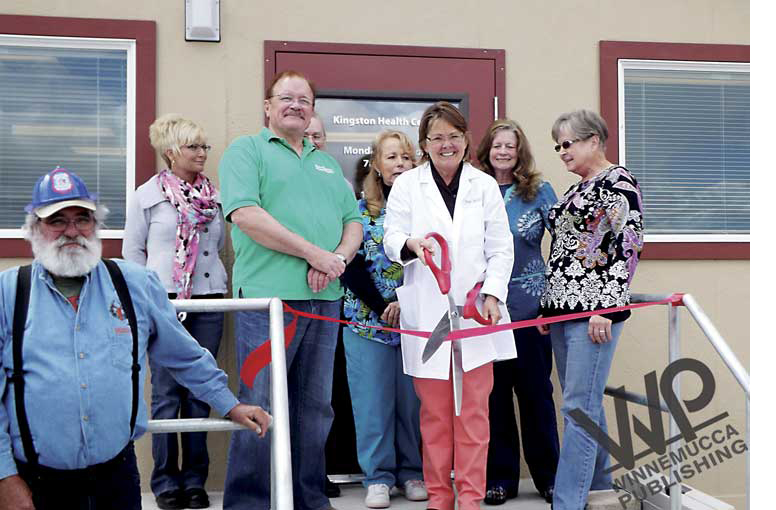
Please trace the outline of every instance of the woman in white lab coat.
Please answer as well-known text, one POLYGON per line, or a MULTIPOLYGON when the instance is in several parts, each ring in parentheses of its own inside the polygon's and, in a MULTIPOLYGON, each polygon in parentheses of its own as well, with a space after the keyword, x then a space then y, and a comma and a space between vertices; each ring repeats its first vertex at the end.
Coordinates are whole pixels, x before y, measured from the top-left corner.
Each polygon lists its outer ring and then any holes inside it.
MULTIPOLYGON (((419 142, 423 152, 423 164, 397 177, 387 203, 384 244, 387 257, 405 265, 403 286, 396 290, 402 311, 401 328, 431 331, 448 310, 448 298, 442 294, 432 273, 425 265, 422 250, 439 251, 435 242, 424 238, 431 231, 441 234, 449 243, 452 268, 450 294, 457 305, 464 305, 466 293, 479 282, 483 283, 478 302, 481 314, 493 324, 510 321, 505 304, 513 260, 513 244, 503 201, 496 180, 468 163, 469 137, 466 120, 453 105, 440 101, 424 111, 419 128, 419 142)), ((451 373, 451 342, 445 342, 425 364, 421 358, 427 339, 402 334, 402 349, 405 373, 412 375, 421 404, 420 418, 423 443, 423 471, 429 495, 429 509, 453 510, 455 501, 449 474, 455 468, 459 510, 477 509, 485 494, 487 449, 489 440, 488 399, 493 383, 492 361, 516 357, 512 332, 505 331, 461 340, 463 377, 461 416, 455 417, 451 373)), ((476 321, 461 319, 461 328, 478 327, 476 321)))

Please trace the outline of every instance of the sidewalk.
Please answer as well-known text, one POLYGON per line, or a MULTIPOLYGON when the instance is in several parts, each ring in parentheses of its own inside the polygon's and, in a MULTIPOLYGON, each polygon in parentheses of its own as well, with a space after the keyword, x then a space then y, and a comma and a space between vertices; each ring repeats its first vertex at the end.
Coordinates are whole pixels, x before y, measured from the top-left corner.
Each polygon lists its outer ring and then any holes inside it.
MULTIPOLYGON (((549 506, 536 492, 530 479, 523 479, 520 484, 520 490, 518 498, 512 499, 503 505, 491 507, 483 504, 482 509, 505 510, 548 510, 549 506)), ((363 500, 366 490, 359 484, 341 484, 342 496, 337 498, 331 498, 331 504, 335 510, 366 510, 363 500)), ((426 502, 410 502, 398 495, 391 497, 391 510, 426 510, 426 502)), ((143 493, 143 510, 158 510, 152 492, 143 493)), ((210 509, 215 510, 222 510, 222 493, 210 493, 211 504, 210 509)))

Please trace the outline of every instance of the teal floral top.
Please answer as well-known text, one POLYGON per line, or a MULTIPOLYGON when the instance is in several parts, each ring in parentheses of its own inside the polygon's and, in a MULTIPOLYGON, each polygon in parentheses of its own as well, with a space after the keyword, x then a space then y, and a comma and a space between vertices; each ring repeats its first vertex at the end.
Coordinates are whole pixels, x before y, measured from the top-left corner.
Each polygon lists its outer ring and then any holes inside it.
MULTIPOLYGON (((346 272, 345 279, 346 285, 344 303, 344 314, 347 320, 370 326, 391 326, 379 319, 385 306, 381 306, 382 310, 375 311, 365 303, 365 291, 358 292, 359 296, 353 291, 354 285, 348 285, 348 280, 352 281, 360 276, 361 280, 368 278, 369 281, 360 281, 359 288, 367 284, 379 300, 381 297, 385 304, 396 301, 396 288, 402 285, 403 269, 401 265, 388 259, 385 253, 383 244, 385 209, 382 209, 379 216, 375 218, 370 216, 365 200, 361 199, 358 203, 363 229, 363 242, 353 261, 346 272), (362 275, 353 274, 359 267, 366 268, 362 275), (366 263, 359 266, 361 259, 366 263)), ((347 326, 357 334, 365 338, 394 346, 400 345, 400 334, 351 324, 347 326)))
POLYGON ((530 202, 523 200, 517 193, 515 184, 500 186, 504 200, 514 244, 514 262, 507 299, 507 305, 513 321, 535 318, 538 314, 540 299, 545 289, 545 273, 546 269, 541 250, 542 237, 549 228, 548 215, 551 207, 558 201, 556 195, 549 182, 543 182, 537 191, 536 197, 530 202))

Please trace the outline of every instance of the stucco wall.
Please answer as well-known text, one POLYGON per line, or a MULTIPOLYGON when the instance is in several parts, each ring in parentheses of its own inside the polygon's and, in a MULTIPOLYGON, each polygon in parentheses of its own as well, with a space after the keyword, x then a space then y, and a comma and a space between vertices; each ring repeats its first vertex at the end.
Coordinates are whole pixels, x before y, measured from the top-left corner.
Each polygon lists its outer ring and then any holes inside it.
MULTIPOLYGON (((177 112, 193 118, 205 126, 214 149, 208 163, 208 175, 216 177, 217 163, 226 144, 237 135, 256 131, 262 122, 263 40, 275 40, 497 48, 506 49, 507 79, 507 115, 521 122, 532 144, 539 167, 560 193, 576 179, 565 172, 552 149, 549 128, 558 113, 580 107, 599 108, 598 40, 749 44, 749 3, 736 0, 702 0, 634 2, 617 0, 488 2, 454 0, 430 9, 410 0, 377 3, 342 0, 321 4, 300 1, 272 2, 229 1, 221 3, 222 43, 185 42, 183 1, 136 0, 132 3, 97 0, 4 0, 3 14, 15 14, 152 20, 157 23, 157 113, 177 112)), ((749 315, 749 261, 644 261, 640 264, 634 285, 636 292, 692 292, 745 365, 749 366, 749 323, 740 319, 749 315)), ((624 384, 633 391, 643 392, 643 374, 665 366, 667 354, 666 313, 664 308, 635 312, 621 340, 609 384, 624 384)), ((736 429, 744 434, 744 402, 741 391, 699 331, 682 312, 682 353, 710 363, 718 383, 712 406, 700 414, 711 416, 727 410, 736 429)), ((741 508, 744 489, 744 461, 741 455, 688 482, 741 508)), ((210 434, 212 465, 209 487, 222 487, 228 435, 210 434)), ((145 491, 151 467, 150 438, 141 439, 138 449, 145 491)), ((234 375, 234 347, 225 340, 218 361, 234 375)), ((17 264, 18 260, 0 259, 0 269, 17 264)), ((689 377, 684 386, 693 397, 693 381, 689 377)), ((613 417, 611 399, 607 399, 609 417, 613 417)))

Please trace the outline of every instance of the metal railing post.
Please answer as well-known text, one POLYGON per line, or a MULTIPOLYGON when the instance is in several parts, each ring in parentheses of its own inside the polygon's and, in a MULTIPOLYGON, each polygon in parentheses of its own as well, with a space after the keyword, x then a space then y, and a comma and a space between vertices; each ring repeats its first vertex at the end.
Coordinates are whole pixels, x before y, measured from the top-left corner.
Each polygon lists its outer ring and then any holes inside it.
POLYGON ((273 421, 271 436, 272 467, 271 472, 271 509, 276 510, 293 510, 292 466, 291 461, 287 379, 283 311, 283 305, 281 300, 277 298, 272 298, 269 306, 271 351, 272 361, 270 365, 271 397, 273 421))
POLYGON ((746 477, 746 509, 750 510, 750 450, 751 446, 750 439, 750 401, 749 396, 747 393, 745 402, 746 408, 746 444, 747 448, 746 453, 746 467, 745 471, 746 477))
MULTIPOLYGON (((679 314, 679 307, 668 305, 669 364, 679 359, 680 353, 679 314)), ((670 510, 682 510, 682 489, 681 484, 676 479, 675 472, 672 468, 670 472, 670 510)), ((673 415, 669 412, 669 437, 674 437, 679 434, 679 427, 673 415)), ((678 377, 674 377, 672 384, 674 393, 680 399, 680 381, 678 377)), ((679 441, 674 441, 669 447, 669 453, 678 454, 679 445, 679 441)))
POLYGON ((747 372, 717 329, 692 296, 686 293, 683 297, 683 303, 686 308, 720 356, 746 393, 747 397, 749 396, 749 376, 747 372))

